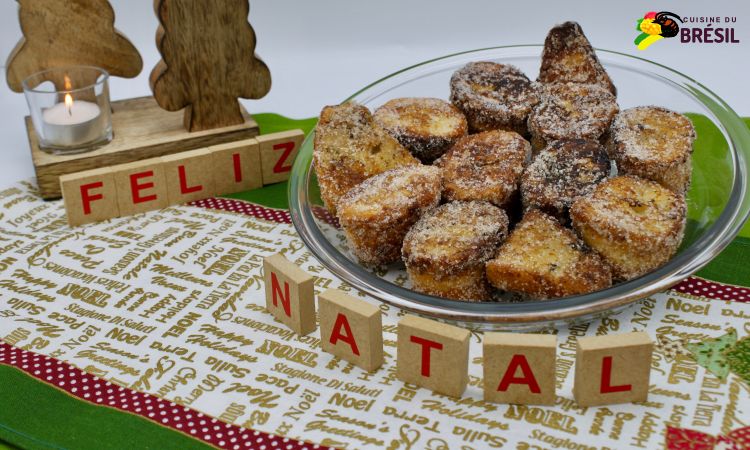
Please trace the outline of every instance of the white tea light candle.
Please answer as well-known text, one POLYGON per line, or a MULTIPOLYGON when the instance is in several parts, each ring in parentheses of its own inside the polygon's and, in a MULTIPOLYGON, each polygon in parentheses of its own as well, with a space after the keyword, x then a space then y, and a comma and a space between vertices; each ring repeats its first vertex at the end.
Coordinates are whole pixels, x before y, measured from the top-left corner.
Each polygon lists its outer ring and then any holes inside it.
POLYGON ((80 100, 75 102, 70 94, 65 94, 65 101, 43 110, 42 115, 43 121, 44 135, 47 140, 61 146, 71 147, 96 141, 101 133, 101 127, 100 123, 101 110, 97 104, 80 100))

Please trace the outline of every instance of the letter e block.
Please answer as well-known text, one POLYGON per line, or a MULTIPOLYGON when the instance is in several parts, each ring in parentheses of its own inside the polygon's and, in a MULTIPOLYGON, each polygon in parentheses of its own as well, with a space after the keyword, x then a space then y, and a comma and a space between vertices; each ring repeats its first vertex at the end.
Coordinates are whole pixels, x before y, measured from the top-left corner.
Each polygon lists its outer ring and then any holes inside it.
POLYGON ((435 392, 455 397, 461 397, 468 383, 469 331, 461 328, 407 314, 398 324, 397 339, 397 378, 408 383, 420 385, 435 392))
POLYGON ((647 401, 653 342, 645 331, 629 333, 592 337, 579 338, 576 359, 575 377, 573 391, 574 397, 579 406, 583 407, 632 402, 647 401))
POLYGON ((113 174, 109 168, 102 168, 60 176, 60 184, 69 225, 73 227, 84 224, 113 218, 119 216, 119 208, 117 200, 117 191, 113 174))
POLYGON ((379 308, 364 301, 352 297, 337 289, 331 289, 326 291, 319 296, 319 312, 321 332, 321 345, 324 351, 337 356, 370 372, 379 368, 383 363, 383 349, 382 320, 381 313, 379 308))
POLYGON ((553 405, 556 399, 555 388, 556 337, 552 335, 507 333, 485 333, 483 345, 484 393, 484 400, 501 403, 553 405))
POLYGON ((209 147, 212 162, 211 167, 215 188, 215 195, 223 195, 255 189, 263 186, 259 145, 255 138, 246 140, 209 147))
POLYGON ((260 146, 260 152, 262 164, 262 176, 264 185, 285 181, 289 178, 294 160, 304 139, 304 132, 300 130, 292 130, 288 131, 258 136, 257 140, 260 146))
POLYGON ((314 293, 314 278, 279 254, 264 258, 264 276, 266 303, 266 309, 279 320, 298 334, 305 336, 316 329, 314 293))
POLYGON ((212 157, 209 149, 199 149, 165 156, 161 158, 166 179, 168 196, 170 205, 182 204, 211 197, 216 194, 212 169, 212 157))
POLYGON ((114 173, 118 202, 121 216, 128 216, 152 210, 165 208, 169 205, 164 174, 160 158, 154 158, 115 166, 111 167, 114 173))

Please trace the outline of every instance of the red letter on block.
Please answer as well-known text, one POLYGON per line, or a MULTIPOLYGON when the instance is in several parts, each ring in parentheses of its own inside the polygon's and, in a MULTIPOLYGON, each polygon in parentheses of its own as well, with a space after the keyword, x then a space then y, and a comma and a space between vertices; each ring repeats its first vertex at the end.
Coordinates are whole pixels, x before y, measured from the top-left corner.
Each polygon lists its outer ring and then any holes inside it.
POLYGON ((154 188, 154 182, 142 183, 138 183, 139 178, 151 177, 154 175, 154 171, 145 171, 147 172, 142 172, 131 174, 130 177, 131 190, 133 203, 136 204, 156 200, 157 196, 154 194, 142 197, 140 195, 140 191, 145 189, 154 188))
POLYGON ((525 356, 520 354, 515 354, 512 358, 508 368, 505 373, 497 389, 499 391, 506 391, 511 384, 524 384, 528 385, 531 392, 537 394, 542 392, 525 356), (515 374, 519 366, 522 372, 523 377, 515 377, 515 374))
POLYGON ((243 180, 241 166, 240 154, 239 153, 235 153, 231 156, 233 157, 233 162, 234 174, 235 182, 239 183, 243 180))
POLYGON ((281 157, 277 161, 273 169, 273 173, 283 173, 291 171, 292 167, 291 165, 284 165, 284 164, 294 149, 295 145, 294 142, 288 142, 277 144, 273 146, 273 150, 283 150, 281 157))
POLYGON ((179 165, 178 169, 180 184, 181 193, 186 194, 190 193, 197 192, 203 189, 203 186, 199 184, 194 186, 187 186, 186 173, 184 165, 179 165))
POLYGON ((340 340, 350 345, 353 353, 359 357, 360 354, 349 323, 347 317, 342 313, 338 313, 333 329, 332 334, 329 342, 334 345, 340 340), (342 334, 341 329, 343 328, 346 334, 342 334))
POLYGON ((614 386, 611 385, 612 364, 613 356, 608 356, 603 358, 602 365, 602 370, 600 390, 601 393, 609 393, 631 391, 633 386, 629 384, 624 385, 614 386))
POLYGON ((430 377, 431 349, 434 348, 437 350, 442 350, 444 346, 440 343, 412 335, 410 338, 410 342, 416 343, 422 346, 421 371, 422 376, 430 377))
POLYGON ((83 206, 84 215, 88 215, 91 214, 91 202, 95 200, 100 200, 104 198, 102 194, 89 195, 89 190, 103 187, 103 182, 95 182, 89 184, 81 185, 80 188, 81 195, 83 206))
POLYGON ((291 318, 291 310, 289 284, 285 280, 284 285, 284 292, 282 292, 278 279, 275 273, 271 272, 272 286, 273 304, 276 308, 278 305, 278 297, 281 296, 281 300, 284 311, 287 316, 291 318))

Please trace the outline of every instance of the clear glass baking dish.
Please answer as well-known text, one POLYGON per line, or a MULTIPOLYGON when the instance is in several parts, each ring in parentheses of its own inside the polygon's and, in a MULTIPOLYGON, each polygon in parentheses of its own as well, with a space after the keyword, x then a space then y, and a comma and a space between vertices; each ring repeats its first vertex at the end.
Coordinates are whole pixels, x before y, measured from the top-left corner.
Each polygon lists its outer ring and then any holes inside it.
MULTIPOLYGON (((432 318, 448 320, 473 329, 534 329, 561 322, 584 320, 610 313, 647 296, 665 290, 703 267, 734 239, 750 213, 750 196, 748 192, 748 174, 750 170, 750 134, 745 124, 725 102, 707 88, 691 78, 658 63, 614 51, 597 50, 600 59, 618 88, 618 100, 622 109, 640 105, 659 105, 684 113, 694 113, 693 120, 702 121, 701 127, 716 127, 719 138, 695 146, 692 186, 688 194, 688 224, 685 239, 677 255, 664 266, 644 276, 595 293, 552 300, 528 302, 494 302, 478 303, 449 300, 412 291, 405 279, 403 265, 396 264, 384 270, 373 271, 360 265, 347 249, 345 239, 323 207, 314 170, 311 166, 314 134, 310 135, 303 144, 293 168, 289 184, 289 201, 292 220, 301 238, 316 257, 334 274, 355 287, 391 305, 432 318)), ((430 97, 449 98, 449 77, 457 69, 471 61, 491 61, 516 65, 533 80, 538 72, 542 45, 522 45, 489 48, 462 52, 431 60, 406 68, 368 85, 347 99, 357 101, 373 110, 394 97, 430 97)))

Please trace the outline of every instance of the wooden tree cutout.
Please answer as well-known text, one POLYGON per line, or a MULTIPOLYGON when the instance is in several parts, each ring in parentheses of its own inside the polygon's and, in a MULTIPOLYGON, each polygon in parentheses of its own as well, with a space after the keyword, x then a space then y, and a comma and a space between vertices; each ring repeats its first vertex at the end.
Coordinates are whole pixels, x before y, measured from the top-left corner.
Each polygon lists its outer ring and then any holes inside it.
POLYGON ((248 0, 155 0, 155 8, 161 24, 157 36, 157 45, 163 58, 154 69, 151 75, 151 87, 157 101, 163 109, 174 111, 186 108, 184 121, 186 129, 192 132, 240 124, 244 121, 237 98, 257 99, 263 97, 271 88, 271 78, 269 69, 254 53, 256 43, 254 31, 248 22, 249 6, 248 0))
MULTIPOLYGON (((131 78, 136 77, 142 70, 142 59, 135 47, 121 34, 114 27, 115 13, 107 0, 19 0, 19 19, 24 37, 18 43, 8 59, 7 66, 7 82, 11 89, 17 92, 23 92, 22 80, 31 74, 52 68, 76 65, 86 65, 99 67, 108 71, 110 75, 131 78)), ((53 82, 58 89, 65 89, 65 80, 50 77, 49 81, 53 82)), ((77 87, 95 82, 95 80, 75 80, 77 87)))

